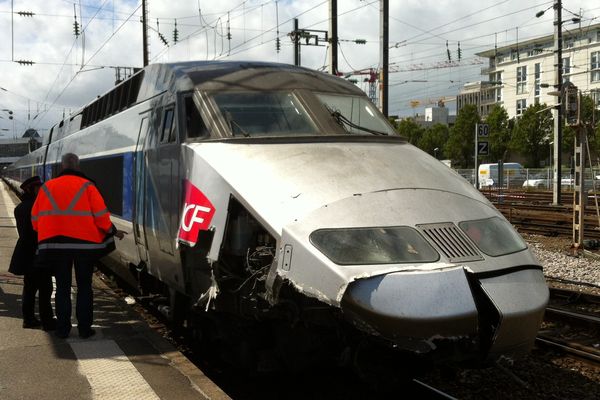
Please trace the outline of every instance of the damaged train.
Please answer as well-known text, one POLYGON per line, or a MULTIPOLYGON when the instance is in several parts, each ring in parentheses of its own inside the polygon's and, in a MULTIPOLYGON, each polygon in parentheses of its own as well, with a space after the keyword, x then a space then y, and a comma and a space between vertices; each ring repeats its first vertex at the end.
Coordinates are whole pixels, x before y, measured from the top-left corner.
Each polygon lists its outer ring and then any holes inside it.
POLYGON ((168 298, 172 317, 213 339, 227 337, 234 344, 253 340, 255 349, 275 344, 288 352, 300 352, 327 338, 345 349, 358 352, 365 340, 382 347, 441 360, 486 362, 502 355, 526 352, 533 344, 549 296, 541 266, 524 241, 492 204, 456 172, 399 137, 387 120, 358 87, 337 77, 295 66, 257 62, 184 62, 150 65, 58 123, 45 135, 43 146, 12 165, 6 175, 15 185, 36 173, 48 180, 56 173, 63 153, 79 154, 83 171, 94 179, 106 201, 116 227, 130 233, 105 260, 106 265, 147 293, 163 292, 168 298))

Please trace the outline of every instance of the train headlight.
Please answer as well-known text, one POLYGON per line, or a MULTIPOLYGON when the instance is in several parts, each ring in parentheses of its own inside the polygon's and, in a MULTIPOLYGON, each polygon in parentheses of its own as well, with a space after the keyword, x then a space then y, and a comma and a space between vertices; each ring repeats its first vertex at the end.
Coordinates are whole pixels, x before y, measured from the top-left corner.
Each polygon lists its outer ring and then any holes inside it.
POLYGON ((433 248, 415 229, 405 226, 395 227, 347 228, 329 229, 322 229, 312 232, 310 236, 311 243, 336 264, 345 265, 416 263, 434 262, 439 259, 439 255, 433 248))
POLYGON ((528 247, 520 236, 512 227, 508 222, 498 217, 493 217, 480 220, 466 221, 459 223, 460 227, 482 252, 490 256, 499 256, 513 253, 524 250, 528 247))

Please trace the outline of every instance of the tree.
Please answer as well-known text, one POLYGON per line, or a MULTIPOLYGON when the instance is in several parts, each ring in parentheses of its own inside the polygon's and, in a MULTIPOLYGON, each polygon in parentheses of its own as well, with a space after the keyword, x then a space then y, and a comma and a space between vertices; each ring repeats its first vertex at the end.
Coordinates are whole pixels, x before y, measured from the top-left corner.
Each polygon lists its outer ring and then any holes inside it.
POLYGON ((508 114, 504 107, 496 103, 485 120, 489 126, 490 136, 489 140, 490 148, 490 153, 489 160, 496 162, 501 159, 506 162, 506 156, 510 147, 511 133, 509 122, 508 114))
POLYGON ((534 168, 540 167, 540 160, 545 158, 547 147, 552 134, 553 126, 553 122, 551 112, 545 104, 539 104, 528 107, 517 121, 512 134, 511 146, 522 154, 526 156, 528 160, 528 166, 534 168))
POLYGON ((581 116, 580 116, 583 129, 585 129, 589 142, 590 150, 597 153, 600 149, 600 126, 599 122, 600 116, 600 111, 596 109, 596 106, 594 100, 591 96, 584 95, 581 99, 581 116))
POLYGON ((410 144, 417 145, 422 136, 425 130, 420 126, 411 118, 407 118, 397 123, 397 130, 399 134, 407 139, 410 144))
POLYGON ((443 149, 445 144, 448 140, 449 134, 449 130, 448 126, 438 123, 431 127, 426 130, 420 140, 419 139, 418 147, 424 151, 440 159, 445 158, 443 149))
POLYGON ((464 168, 473 165, 475 125, 480 122, 480 118, 477 109, 476 105, 465 105, 458 113, 455 124, 450 132, 449 138, 444 149, 446 155, 454 161, 458 165, 464 168))

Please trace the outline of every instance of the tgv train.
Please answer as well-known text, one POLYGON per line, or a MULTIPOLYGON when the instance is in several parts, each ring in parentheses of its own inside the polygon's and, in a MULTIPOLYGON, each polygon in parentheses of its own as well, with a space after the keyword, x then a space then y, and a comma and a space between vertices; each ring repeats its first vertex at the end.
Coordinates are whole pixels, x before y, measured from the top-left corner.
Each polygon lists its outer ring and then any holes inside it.
POLYGON ((15 185, 36 173, 50 180, 58 171, 61 155, 68 152, 79 154, 83 171, 93 179, 106 201, 116 227, 129 233, 105 262, 126 279, 135 280, 142 291, 168 294, 172 316, 218 339, 228 335, 235 344, 255 339, 256 347, 280 346, 297 352, 327 338, 355 352, 366 339, 382 346, 441 359, 482 361, 527 350, 533 343, 549 296, 540 265, 517 232, 482 195, 455 172, 401 138, 360 89, 342 79, 300 67, 260 62, 188 62, 150 65, 54 126, 44 139, 43 146, 12 165, 6 175, 15 185))

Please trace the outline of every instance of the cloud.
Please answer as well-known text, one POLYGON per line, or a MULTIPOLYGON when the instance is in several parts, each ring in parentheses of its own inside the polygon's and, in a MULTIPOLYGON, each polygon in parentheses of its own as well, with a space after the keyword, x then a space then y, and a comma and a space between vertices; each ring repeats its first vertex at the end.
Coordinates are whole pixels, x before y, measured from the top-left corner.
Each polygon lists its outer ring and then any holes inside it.
MULTIPOLYGON (((114 66, 138 67, 142 65, 141 2, 128 0, 81 0, 49 0, 15 0, 13 10, 35 12, 33 18, 16 14, 11 25, 11 1, 0 0, 0 33, 5 40, 0 41, 0 59, 3 73, 0 77, 0 101, 1 108, 14 110, 17 128, 23 129, 30 125, 45 130, 71 110, 75 110, 112 87, 115 79, 114 66), (73 1, 81 31, 85 28, 85 34, 76 38, 73 33, 74 14, 73 1), (29 109, 33 115, 46 108, 50 110, 32 121, 26 117, 29 109), (11 62, 14 50, 14 60, 32 60, 36 65, 26 66, 11 62), (14 31, 14 48, 12 44, 12 27, 14 31)), ((467 81, 481 80, 481 65, 473 64, 475 52, 514 42, 518 31, 520 40, 552 32, 552 9, 539 19, 534 18, 536 11, 551 7, 552 1, 521 2, 514 0, 486 0, 476 3, 465 0, 405 0, 390 2, 390 37, 392 70, 414 70, 390 73, 390 113, 411 114, 410 99, 428 100, 458 93, 459 88, 467 81), (429 69, 447 59, 446 40, 452 57, 456 60, 459 41, 465 65, 457 68, 429 69)), ((318 0, 291 1, 247 0, 189 0, 185 1, 151 0, 148 4, 150 57, 153 63, 211 59, 260 60, 293 63, 293 44, 288 34, 293 28, 293 18, 298 17, 300 28, 328 31, 328 1, 318 0), (172 41, 176 20, 179 42, 172 41), (161 42, 158 31, 168 40, 168 47, 161 42), (280 52, 276 50, 276 39, 279 30, 280 52)), ((379 67, 379 2, 371 0, 338 0, 338 26, 340 39, 339 68, 343 72, 379 67), (356 39, 368 40, 364 45, 352 43, 356 39)), ((303 66, 315 69, 327 66, 326 46, 305 46, 301 47, 303 66)), ((585 23, 600 16, 600 9, 595 0, 565 1, 562 5, 575 13, 582 9, 585 23)), ((9 127, 6 119, 0 119, 0 128, 9 127)), ((367 84, 359 81, 358 86, 368 91, 367 84)))

